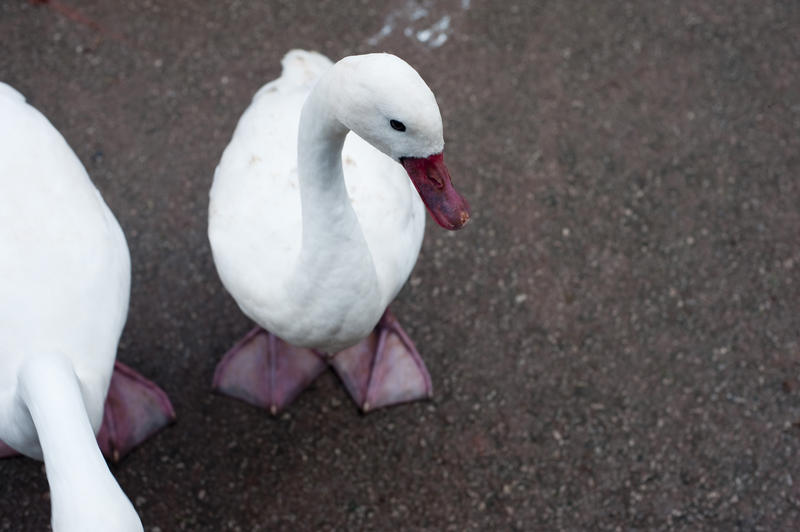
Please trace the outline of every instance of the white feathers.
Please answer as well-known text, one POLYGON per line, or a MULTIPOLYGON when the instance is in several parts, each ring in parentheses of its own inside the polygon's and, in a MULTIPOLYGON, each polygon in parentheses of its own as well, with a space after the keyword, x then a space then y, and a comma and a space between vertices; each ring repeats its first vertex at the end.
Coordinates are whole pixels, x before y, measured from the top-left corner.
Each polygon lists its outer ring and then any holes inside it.
POLYGON ((318 54, 296 50, 285 55, 283 76, 261 88, 241 119, 215 173, 210 195, 209 236, 219 276, 244 312, 262 326, 292 343, 330 350, 342 348, 365 337, 406 280, 416 260, 424 231, 424 206, 397 157, 427 156, 443 148, 441 117, 431 90, 407 63, 386 53, 346 58, 334 65, 318 54), (390 126, 390 119, 403 121, 408 130, 402 134, 390 126), (301 112, 305 103, 303 128, 300 132, 301 112))
POLYGON ((0 227, 0 439, 23 454, 45 460, 53 508, 53 527, 56 532, 95 529, 129 531, 142 531, 138 516, 108 470, 93 435, 100 425, 118 342, 127 315, 131 264, 123 233, 72 150, 54 127, 15 90, 0 82, 0 227))

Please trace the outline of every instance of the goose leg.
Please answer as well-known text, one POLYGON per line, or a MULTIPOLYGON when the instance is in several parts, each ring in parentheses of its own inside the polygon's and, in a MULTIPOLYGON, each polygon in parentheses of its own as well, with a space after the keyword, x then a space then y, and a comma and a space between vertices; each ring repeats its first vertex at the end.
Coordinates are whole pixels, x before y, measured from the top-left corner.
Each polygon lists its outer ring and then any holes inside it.
POLYGON ((105 403, 103 423, 96 437, 101 450, 108 459, 117 462, 132 449, 170 423, 174 421, 175 415, 173 408, 166 394, 154 383, 120 362, 116 361, 105 403))
POLYGON ((256 327, 232 348, 225 355, 217 366, 212 386, 215 390, 268 410, 274 415, 286 406, 305 388, 327 368, 327 363, 321 354, 311 349, 292 346, 261 327, 256 327))
POLYGON ((371 335, 354 346, 334 354, 330 359, 330 363, 345 385, 354 400, 364 413, 381 407, 432 397, 431 378, 423 361, 412 342, 388 308, 371 335))

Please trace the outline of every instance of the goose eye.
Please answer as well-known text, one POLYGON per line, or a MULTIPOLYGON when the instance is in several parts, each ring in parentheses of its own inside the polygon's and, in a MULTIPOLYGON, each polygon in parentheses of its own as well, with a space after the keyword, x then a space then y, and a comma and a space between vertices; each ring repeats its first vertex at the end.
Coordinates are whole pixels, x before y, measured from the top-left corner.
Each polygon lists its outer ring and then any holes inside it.
POLYGON ((406 127, 402 122, 392 119, 391 118, 390 123, 391 127, 396 130, 402 132, 406 130, 406 127))

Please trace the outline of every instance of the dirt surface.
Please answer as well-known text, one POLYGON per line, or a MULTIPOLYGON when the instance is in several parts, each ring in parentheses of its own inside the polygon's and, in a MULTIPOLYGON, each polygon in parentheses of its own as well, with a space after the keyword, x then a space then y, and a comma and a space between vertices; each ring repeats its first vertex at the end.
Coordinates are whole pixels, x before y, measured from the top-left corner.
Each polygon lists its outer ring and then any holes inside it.
MULTIPOLYGON (((800 528, 800 22, 800 5, 793 1, 592 2, 342 1, 315 2, 54 0, 44 5, 7 0, 0 3, 0 78, 16 87, 55 124, 77 153, 125 229, 133 258, 133 301, 118 357, 167 389, 180 420, 111 469, 139 511, 147 531, 306 530, 787 530, 800 528), (446 156, 455 184, 470 201, 475 219, 464 231, 452 235, 430 223, 417 267, 393 308, 423 354, 434 379, 434 399, 361 416, 334 375, 327 372, 279 418, 208 390, 218 357, 252 326, 218 282, 206 237, 207 196, 214 168, 253 92, 278 75, 281 56, 294 46, 318 50, 333 58, 375 50, 394 51, 417 68, 437 95, 445 122, 446 156)), ((46 530, 49 522, 48 486, 40 463, 20 458, 0 462, 0 530, 46 530)))

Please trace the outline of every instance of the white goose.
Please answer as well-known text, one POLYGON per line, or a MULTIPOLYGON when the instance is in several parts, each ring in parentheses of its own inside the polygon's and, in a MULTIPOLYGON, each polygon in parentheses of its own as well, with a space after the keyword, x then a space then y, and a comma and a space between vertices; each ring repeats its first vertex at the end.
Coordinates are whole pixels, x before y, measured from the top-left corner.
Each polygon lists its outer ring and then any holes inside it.
POLYGON ((209 238, 219 276, 242 310, 259 325, 226 354, 215 372, 214 388, 275 412, 285 405, 331 363, 363 411, 431 395, 431 379, 415 348, 387 308, 409 276, 417 258, 424 232, 424 201, 437 223, 448 229, 459 229, 469 218, 467 204, 454 189, 442 158, 443 142, 441 115, 432 92, 412 67, 392 54, 373 54, 348 57, 335 64, 317 53, 293 50, 283 58, 283 76, 261 88, 243 115, 217 168, 210 193, 209 238))
POLYGON ((95 530, 142 531, 138 515, 110 472, 94 435, 103 424, 98 438, 103 449, 116 458, 175 416, 165 395, 155 385, 121 364, 114 367, 117 344, 127 315, 130 279, 130 260, 124 234, 79 161, 57 130, 13 88, 0 82, 0 274, 0 441, 0 458, 17 452, 45 462, 52 502, 52 525, 55 532, 95 530), (103 408, 108 391, 108 406, 103 408))

